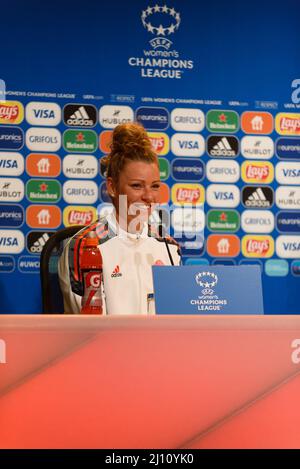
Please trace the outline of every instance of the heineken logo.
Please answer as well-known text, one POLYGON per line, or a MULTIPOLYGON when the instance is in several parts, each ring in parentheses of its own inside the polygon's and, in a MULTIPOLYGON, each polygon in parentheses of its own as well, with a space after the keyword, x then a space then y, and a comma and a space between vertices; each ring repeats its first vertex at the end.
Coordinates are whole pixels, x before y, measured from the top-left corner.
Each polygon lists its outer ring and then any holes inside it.
POLYGON ((95 131, 89 130, 68 130, 64 132, 63 139, 63 144, 66 151, 73 152, 77 152, 92 153, 96 151, 97 147, 97 135, 95 131))
POLYGON ((27 182, 26 189, 26 195, 29 200, 33 202, 57 202, 61 197, 61 187, 59 182, 55 180, 36 180, 32 179, 27 182))

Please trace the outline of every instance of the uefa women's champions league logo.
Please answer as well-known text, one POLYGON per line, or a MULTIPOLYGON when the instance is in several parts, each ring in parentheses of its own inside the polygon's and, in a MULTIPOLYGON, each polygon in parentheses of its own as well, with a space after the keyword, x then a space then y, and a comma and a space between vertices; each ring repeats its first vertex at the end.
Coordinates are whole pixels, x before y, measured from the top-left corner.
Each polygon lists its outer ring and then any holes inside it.
POLYGON ((198 273, 195 277, 197 284, 204 288, 202 290, 202 294, 205 295, 213 295, 214 291, 214 290, 211 288, 216 286, 218 282, 218 278, 216 274, 212 272, 200 272, 202 273, 198 273))
POLYGON ((146 10, 142 10, 141 19, 144 27, 152 34, 158 36, 149 41, 151 45, 154 49, 161 47, 167 50, 169 50, 173 42, 166 37, 174 33, 179 27, 181 21, 180 14, 174 8, 170 8, 166 5, 162 6, 156 5, 152 7, 149 6, 146 10))

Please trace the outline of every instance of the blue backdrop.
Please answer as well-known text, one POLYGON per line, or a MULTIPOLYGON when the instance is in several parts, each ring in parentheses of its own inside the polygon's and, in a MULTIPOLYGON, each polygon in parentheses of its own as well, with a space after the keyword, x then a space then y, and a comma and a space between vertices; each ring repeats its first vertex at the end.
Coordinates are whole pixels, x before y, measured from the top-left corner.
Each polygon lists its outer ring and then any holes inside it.
MULTIPOLYGON (((2 22, 1 79, 5 81, 7 103, 0 103, 0 277, 1 313, 39 313, 41 308, 38 268, 40 237, 46 239, 54 230, 69 224, 82 213, 93 216, 91 207, 106 201, 102 175, 93 171, 95 160, 85 156, 92 155, 98 160, 106 151, 105 140, 119 119, 142 119, 161 155, 162 180, 170 189, 170 205, 197 201, 206 218, 206 228, 200 216, 198 226, 199 239, 193 250, 185 236, 181 238, 185 262, 224 262, 230 263, 259 262, 262 268, 265 309, 266 313, 300 313, 297 296, 300 271, 300 199, 298 195, 300 154, 300 72, 299 68, 300 34, 298 23, 300 4, 295 0, 287 0, 283 6, 269 1, 231 2, 164 1, 98 2, 54 1, 43 3, 30 0, 26 2, 13 0, 1 5, 2 22), (70 193, 77 187, 89 188, 89 194, 82 192, 78 201, 70 193), (86 172, 75 173, 74 166, 86 165, 86 172), (223 180, 216 172, 216 167, 230 175, 223 180), (80 144, 83 140, 90 143, 87 151, 80 144), (242 177, 233 177, 239 166, 242 177), (50 165, 50 172, 40 167, 50 165), (254 153, 260 147, 265 151, 254 153)), ((179 214, 172 227, 183 221, 179 214)))

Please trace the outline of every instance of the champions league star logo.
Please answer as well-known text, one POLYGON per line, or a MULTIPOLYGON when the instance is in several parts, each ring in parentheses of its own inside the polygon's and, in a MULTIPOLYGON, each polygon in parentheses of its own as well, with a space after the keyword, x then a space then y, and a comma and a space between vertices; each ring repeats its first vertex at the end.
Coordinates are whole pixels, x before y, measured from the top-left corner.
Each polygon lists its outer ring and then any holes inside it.
POLYGON ((180 14, 176 12, 174 8, 169 8, 167 5, 161 6, 156 5, 152 7, 149 6, 146 10, 142 11, 141 19, 144 27, 148 30, 147 31, 157 36, 149 42, 154 49, 161 47, 167 50, 169 50, 172 43, 167 37, 176 31, 179 27, 181 19, 180 18, 180 14), (164 26, 160 23, 166 18, 168 19, 168 24, 164 26), (154 24, 150 21, 150 17, 154 17, 152 21, 156 20, 154 24))
POLYGON ((215 292, 214 291, 211 287, 213 287, 217 285, 218 279, 217 275, 212 272, 200 272, 202 273, 198 273, 195 277, 196 282, 202 287, 204 287, 202 291, 203 296, 204 295, 211 295, 215 292))

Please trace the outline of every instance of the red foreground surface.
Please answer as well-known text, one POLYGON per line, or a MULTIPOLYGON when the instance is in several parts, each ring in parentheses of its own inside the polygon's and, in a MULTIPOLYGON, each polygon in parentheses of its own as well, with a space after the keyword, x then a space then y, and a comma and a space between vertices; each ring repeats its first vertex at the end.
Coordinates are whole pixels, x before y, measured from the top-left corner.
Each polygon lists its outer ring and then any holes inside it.
POLYGON ((300 316, 234 316, 104 317, 59 316, 1 316, 0 318, 0 338, 5 344, 5 363, 0 363, 0 448, 300 448, 300 365, 292 361, 293 341, 300 338, 300 316))

